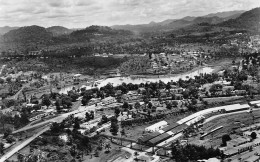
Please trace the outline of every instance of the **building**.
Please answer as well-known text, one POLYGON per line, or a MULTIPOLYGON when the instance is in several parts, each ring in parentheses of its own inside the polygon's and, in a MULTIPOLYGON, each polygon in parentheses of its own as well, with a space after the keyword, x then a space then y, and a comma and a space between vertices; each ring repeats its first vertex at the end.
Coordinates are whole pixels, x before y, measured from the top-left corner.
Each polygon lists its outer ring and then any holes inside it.
POLYGON ((36 120, 41 119, 43 117, 50 116, 48 115, 53 115, 54 113, 54 109, 48 109, 43 112, 38 112, 33 114, 29 119, 30 122, 36 120))
POLYGON ((68 142, 69 138, 67 134, 62 134, 58 137, 65 142, 68 142))
POLYGON ((155 132, 160 130, 167 126, 169 124, 165 121, 161 121, 159 122, 154 124, 146 128, 145 129, 146 132, 155 132))
POLYGON ((241 104, 243 105, 237 104, 239 105, 236 104, 234 105, 230 105, 224 108, 224 111, 227 113, 238 111, 247 110, 249 110, 250 106, 247 104, 241 104))
POLYGON ((138 101, 143 97, 141 95, 135 94, 123 94, 122 96, 122 100, 124 101, 131 102, 138 101))
POLYGON ((151 67, 155 70, 159 69, 159 67, 157 63, 156 62, 152 62, 151 65, 151 67))
POLYGON ((29 50, 28 55, 38 55, 42 54, 42 51, 30 51, 29 50))
POLYGON ((108 97, 107 97, 101 100, 101 101, 103 105, 107 105, 117 102, 115 98, 116 97, 110 97, 112 96, 108 97))
POLYGON ((172 86, 171 84, 171 87, 170 92, 174 93, 178 93, 178 94, 182 93, 185 89, 180 87, 172 86))
POLYGON ((100 103, 102 101, 98 98, 91 98, 88 103, 88 105, 92 105, 100 103))

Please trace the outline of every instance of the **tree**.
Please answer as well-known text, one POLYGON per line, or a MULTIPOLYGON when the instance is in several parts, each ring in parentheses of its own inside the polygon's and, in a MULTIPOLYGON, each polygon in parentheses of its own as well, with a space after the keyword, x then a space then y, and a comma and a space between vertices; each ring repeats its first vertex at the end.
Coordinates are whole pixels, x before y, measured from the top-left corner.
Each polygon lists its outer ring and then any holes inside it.
POLYGON ((103 124, 108 122, 108 119, 106 115, 102 115, 101 121, 102 123, 103 124))
POLYGON ((139 154, 137 154, 139 153, 135 151, 134 154, 135 158, 133 158, 137 161, 139 159, 137 158, 139 154))
POLYGON ((80 129, 80 125, 79 120, 78 118, 75 118, 74 124, 73 128, 76 130, 80 129))
POLYGON ((22 111, 21 115, 20 122, 22 125, 27 124, 29 121, 29 117, 27 112, 26 111, 22 111))
POLYGON ((176 101, 174 101, 171 103, 173 107, 177 107, 178 106, 178 102, 176 101))
POLYGON ((59 124, 55 122, 51 125, 50 130, 52 133, 59 133, 60 131, 60 124, 59 124))
POLYGON ((6 130, 5 128, 4 134, 4 138, 8 137, 12 132, 13 131, 9 128, 7 128, 6 130))
POLYGON ((231 140, 230 136, 227 134, 226 134, 222 136, 222 145, 225 146, 228 144, 226 142, 231 140))
POLYGON ((63 95, 65 96, 62 96, 61 100, 63 107, 70 108, 71 108, 72 104, 72 100, 69 96, 63 95))
POLYGON ((106 151, 106 152, 110 152, 111 146, 111 144, 110 143, 106 143, 105 147, 106 151))
POLYGON ((153 105, 150 101, 148 104, 148 108, 151 109, 153 105))
POLYGON ((123 136, 125 135, 125 129, 122 129, 120 132, 122 137, 123 136))
POLYGON ((6 80, 9 84, 10 83, 12 78, 11 77, 7 77, 6 80))
POLYGON ((2 125, 3 131, 5 129, 6 119, 7 118, 6 114, 3 114, 1 110, 0 112, 0 122, 2 125))
POLYGON ((194 98, 192 98, 191 102, 194 106, 195 105, 197 104, 197 100, 194 98))
POLYGON ((134 106, 136 110, 137 108, 137 110, 140 109, 141 105, 140 106, 140 102, 136 102, 134 106))
POLYGON ((72 91, 70 91, 69 90, 68 95, 72 100, 72 102, 76 102, 79 96, 78 94, 72 91))
POLYGON ((61 110, 61 100, 58 98, 57 97, 55 104, 57 112, 60 112, 61 110))
POLYGON ((0 78, 0 84, 3 84, 4 83, 4 79, 0 78))
POLYGON ((117 135, 119 127, 117 122, 112 122, 111 120, 111 124, 110 131, 112 134, 113 135, 117 135))
POLYGON ((0 154, 3 154, 4 152, 4 145, 1 141, 0 143, 0 154))
POLYGON ((9 135, 6 139, 7 143, 12 143, 16 140, 15 139, 13 135, 9 135))
POLYGON ((171 108, 172 110, 172 106, 169 102, 166 106, 166 108, 170 110, 171 108))
POLYGON ((115 108, 115 111, 114 112, 117 117, 118 117, 120 113, 120 109, 119 108, 115 108))
POLYGON ((252 139, 256 139, 257 135, 255 132, 252 132, 250 136, 251 136, 252 139))
POLYGON ((129 106, 128 102, 124 102, 122 106, 122 108, 127 109, 129 108, 129 106))
POLYGON ((86 121, 90 121, 91 120, 91 116, 90 116, 89 112, 86 112, 85 116, 86 120, 86 121))
POLYGON ((51 101, 47 95, 45 95, 42 100, 42 105, 44 105, 48 107, 51 105, 51 101))
POLYGON ((94 118, 94 111, 92 109, 90 112, 90 119, 93 120, 94 118))

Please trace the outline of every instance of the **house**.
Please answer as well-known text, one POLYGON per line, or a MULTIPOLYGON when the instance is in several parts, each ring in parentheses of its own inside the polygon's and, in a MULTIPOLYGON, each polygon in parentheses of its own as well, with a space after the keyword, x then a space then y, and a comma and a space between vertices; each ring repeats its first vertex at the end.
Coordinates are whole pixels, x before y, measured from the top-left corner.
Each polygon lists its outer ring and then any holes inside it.
POLYGON ((169 124, 165 121, 161 121, 159 122, 154 124, 146 128, 145 129, 146 132, 155 132, 160 130, 167 126, 169 124))
POLYGON ((108 54, 104 53, 103 53, 102 57, 108 57, 108 54))
POLYGON ((223 86, 222 91, 225 92, 229 89, 232 91, 234 90, 234 86, 223 86))
POLYGON ((122 91, 121 90, 117 90, 115 93, 116 96, 118 96, 122 94, 122 91))
POLYGON ((58 136, 60 137, 59 138, 65 142, 68 142, 69 138, 67 134, 62 134, 58 136))
POLYGON ((139 88, 138 89, 138 93, 141 94, 146 91, 146 89, 142 87, 141 87, 139 88))
POLYGON ((248 92, 245 90, 234 90, 232 93, 236 95, 244 95, 248 92))
POLYGON ((97 104, 101 102, 101 99, 97 98, 91 98, 88 103, 88 105, 92 105, 97 104))
POLYGON ((43 117, 50 116, 48 115, 53 115, 55 111, 54 109, 48 109, 42 112, 37 112, 32 115, 29 119, 30 122, 36 120, 41 119, 43 117))
POLYGON ((101 100, 102 104, 105 105, 111 104, 117 102, 115 98, 116 97, 110 97, 112 96, 108 97, 107 97, 101 100))
POLYGON ((122 97, 123 101, 131 102, 139 100, 143 97, 142 96, 137 94, 123 94, 122 97))
POLYGON ((28 55, 38 55, 42 54, 42 51, 30 51, 29 50, 28 55))
POLYGON ((180 87, 172 86, 171 87, 170 92, 175 93, 182 93, 185 89, 180 87))

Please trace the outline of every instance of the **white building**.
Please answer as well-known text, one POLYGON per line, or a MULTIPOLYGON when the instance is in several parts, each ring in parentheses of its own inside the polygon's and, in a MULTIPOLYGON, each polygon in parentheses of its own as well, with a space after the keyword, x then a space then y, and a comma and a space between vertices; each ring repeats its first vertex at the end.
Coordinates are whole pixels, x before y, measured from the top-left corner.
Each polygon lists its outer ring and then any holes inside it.
POLYGON ((161 121, 159 122, 154 124, 146 128, 145 127, 145 131, 149 132, 153 132, 158 131, 162 129, 168 125, 169 124, 165 121, 161 121))

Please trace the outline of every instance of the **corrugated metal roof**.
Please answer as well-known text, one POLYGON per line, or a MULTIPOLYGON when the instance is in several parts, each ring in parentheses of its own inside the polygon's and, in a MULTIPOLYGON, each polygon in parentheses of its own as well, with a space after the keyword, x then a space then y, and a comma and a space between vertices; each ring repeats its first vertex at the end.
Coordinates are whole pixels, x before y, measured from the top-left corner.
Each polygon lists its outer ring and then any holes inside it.
POLYGON ((165 134, 161 134, 161 135, 150 140, 149 143, 152 143, 150 144, 155 145, 163 141, 164 140, 165 140, 171 137, 172 136, 167 133, 163 133, 165 134))

